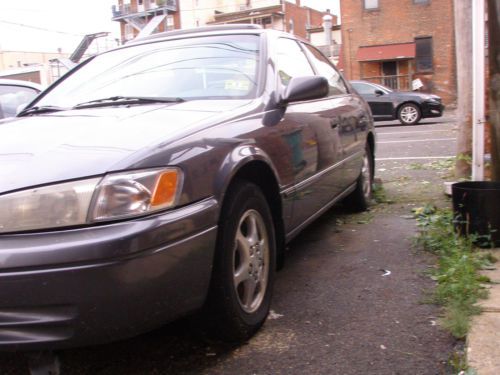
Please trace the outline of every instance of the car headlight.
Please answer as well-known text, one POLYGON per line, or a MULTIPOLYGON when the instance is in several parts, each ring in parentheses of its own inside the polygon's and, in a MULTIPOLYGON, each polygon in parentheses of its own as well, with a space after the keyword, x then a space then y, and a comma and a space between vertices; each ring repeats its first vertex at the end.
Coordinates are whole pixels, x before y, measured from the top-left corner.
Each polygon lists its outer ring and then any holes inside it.
POLYGON ((168 168, 164 169, 141 171, 129 173, 110 174, 104 177, 97 187, 91 210, 89 212, 89 221, 98 221, 142 215, 175 206, 179 197, 182 181, 182 175, 179 169, 175 168, 168 168))
POLYGON ((0 195, 0 233, 74 226, 95 222, 138 216, 173 207, 177 204, 183 180, 181 171, 177 168, 164 168, 157 169, 109 174, 103 177, 56 184, 0 195))

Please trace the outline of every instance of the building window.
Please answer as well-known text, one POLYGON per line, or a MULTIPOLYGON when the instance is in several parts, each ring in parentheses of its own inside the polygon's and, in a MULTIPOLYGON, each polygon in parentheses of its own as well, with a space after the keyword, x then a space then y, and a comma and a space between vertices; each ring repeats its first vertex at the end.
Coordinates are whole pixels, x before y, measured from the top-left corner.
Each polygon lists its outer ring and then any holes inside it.
POLYGON ((413 3, 416 4, 429 4, 430 2, 430 0, 413 0, 413 3))
POLYGON ((416 50, 416 72, 429 72, 433 71, 433 54, 432 37, 421 37, 419 38, 415 38, 416 50))
POLYGON ((377 0, 363 0, 364 5, 364 9, 369 10, 378 9, 379 7, 379 1, 377 0))

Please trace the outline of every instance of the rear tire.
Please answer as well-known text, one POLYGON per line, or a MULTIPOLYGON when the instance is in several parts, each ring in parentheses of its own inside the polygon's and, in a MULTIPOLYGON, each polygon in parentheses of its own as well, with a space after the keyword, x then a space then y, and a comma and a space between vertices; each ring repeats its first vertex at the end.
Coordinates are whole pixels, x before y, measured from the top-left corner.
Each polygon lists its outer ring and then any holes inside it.
POLYGON ((271 213, 266 200, 262 192, 255 184, 245 181, 236 181, 231 187, 223 204, 219 226, 211 285, 207 302, 208 316, 211 334, 225 341, 243 341, 248 339, 262 326, 269 312, 276 266, 276 253, 275 232, 271 213))
POLYGON ((354 191, 348 195, 344 201, 344 204, 351 210, 355 212, 367 211, 372 196, 373 186, 373 158, 370 146, 366 144, 363 156, 363 162, 359 177, 356 182, 356 186, 354 191))

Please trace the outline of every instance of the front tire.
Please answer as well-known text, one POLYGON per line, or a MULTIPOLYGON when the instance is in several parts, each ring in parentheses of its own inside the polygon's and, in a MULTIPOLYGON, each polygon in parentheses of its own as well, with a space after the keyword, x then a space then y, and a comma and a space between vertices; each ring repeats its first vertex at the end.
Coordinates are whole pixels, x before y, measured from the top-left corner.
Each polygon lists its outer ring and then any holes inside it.
POLYGON ((242 341, 248 339, 262 326, 269 312, 276 266, 276 254, 275 233, 271 213, 266 200, 260 189, 255 184, 245 181, 236 181, 230 189, 223 205, 219 227, 212 279, 207 304, 211 331, 217 337, 226 341, 242 341))
POLYGON ((398 113, 398 118, 400 122, 404 125, 412 125, 416 124, 420 121, 421 117, 421 112, 420 108, 416 104, 410 103, 405 103, 399 108, 398 113))

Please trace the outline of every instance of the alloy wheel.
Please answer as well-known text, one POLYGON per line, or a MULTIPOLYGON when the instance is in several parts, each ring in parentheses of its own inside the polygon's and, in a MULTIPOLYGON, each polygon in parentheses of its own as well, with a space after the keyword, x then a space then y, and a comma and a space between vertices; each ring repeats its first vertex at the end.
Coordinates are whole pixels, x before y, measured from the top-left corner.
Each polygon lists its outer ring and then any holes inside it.
POLYGON ((269 269, 269 238, 263 218, 256 210, 250 209, 243 214, 240 220, 237 228, 233 256, 233 281, 238 301, 242 309, 247 313, 253 313, 259 308, 265 296, 268 279, 269 269))
POLYGON ((419 115, 418 110, 416 107, 407 105, 402 108, 400 114, 401 120, 405 123, 409 124, 413 123, 417 120, 419 115))

